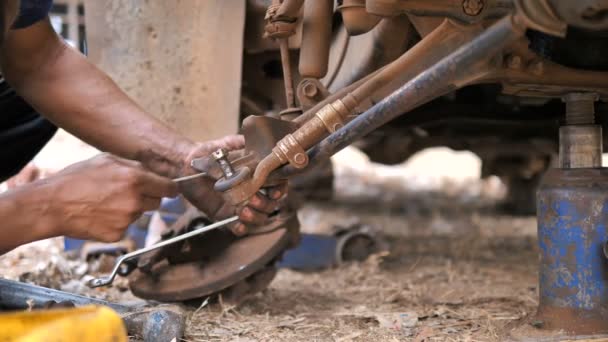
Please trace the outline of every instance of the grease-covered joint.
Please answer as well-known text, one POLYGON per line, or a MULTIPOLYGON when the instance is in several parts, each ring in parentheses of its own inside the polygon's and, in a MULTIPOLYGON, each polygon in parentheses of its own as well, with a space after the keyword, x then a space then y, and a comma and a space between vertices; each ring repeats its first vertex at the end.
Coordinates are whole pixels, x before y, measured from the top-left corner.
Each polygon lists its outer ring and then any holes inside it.
POLYGON ((288 163, 297 168, 304 168, 308 163, 308 157, 304 149, 292 134, 289 134, 278 142, 275 148, 272 149, 273 153, 279 160, 283 164, 288 163))
POLYGON ((274 1, 268 8, 264 18, 267 22, 264 34, 265 38, 278 39, 287 38, 296 33, 295 32, 298 14, 304 0, 286 0, 281 3, 278 1, 274 1))
POLYGON ((295 34, 295 29, 296 25, 295 22, 293 23, 281 21, 276 21, 274 22, 270 22, 265 26, 265 30, 264 37, 271 39, 285 39, 295 34))

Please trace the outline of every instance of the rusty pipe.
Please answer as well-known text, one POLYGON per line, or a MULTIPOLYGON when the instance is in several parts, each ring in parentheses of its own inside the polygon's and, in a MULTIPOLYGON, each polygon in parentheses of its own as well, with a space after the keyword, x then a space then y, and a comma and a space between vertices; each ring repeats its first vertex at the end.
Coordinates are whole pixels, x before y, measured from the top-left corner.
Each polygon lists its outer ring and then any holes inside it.
MULTIPOLYGON (((497 54, 506 46, 523 36, 525 32, 525 25, 515 16, 511 15, 500 20, 480 35, 413 79, 408 82, 364 113, 354 119, 340 129, 330 135, 309 151, 308 156, 310 161, 309 167, 324 161, 334 154, 355 141, 400 115, 409 111, 431 100, 466 84, 463 79, 472 81, 472 77, 466 73, 483 59, 497 54)), ((284 177, 297 173, 299 171, 286 165, 280 173, 284 177)))
POLYGON ((315 78, 319 79, 323 77, 327 74, 329 59, 329 53, 331 42, 332 20, 334 0, 307 0, 304 4, 304 8, 301 46, 300 50, 299 71, 303 78, 315 78))
POLYGON ((282 165, 281 160, 272 153, 269 156, 261 160, 257 166, 253 175, 250 181, 250 189, 253 189, 252 194, 256 192, 263 187, 271 172, 277 169, 282 165))
POLYGON ((302 125, 309 120, 314 117, 316 113, 320 111, 324 106, 330 103, 342 98, 352 91, 366 82, 373 77, 385 67, 383 67, 347 86, 341 89, 330 95, 325 99, 317 104, 313 107, 304 113, 293 120, 296 124, 302 125))

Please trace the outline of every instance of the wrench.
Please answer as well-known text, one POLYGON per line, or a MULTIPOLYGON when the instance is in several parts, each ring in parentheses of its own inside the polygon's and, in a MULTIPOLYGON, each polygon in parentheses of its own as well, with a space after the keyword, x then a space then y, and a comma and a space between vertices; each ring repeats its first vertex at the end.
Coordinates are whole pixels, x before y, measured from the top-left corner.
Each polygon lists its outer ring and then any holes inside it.
POLYGON ((117 260, 111 273, 106 276, 92 279, 86 284, 91 288, 93 288, 110 285, 113 281, 119 271, 121 265, 126 261, 146 253, 192 237, 227 225, 238 220, 238 216, 233 216, 227 219, 205 226, 201 225, 197 225, 195 229, 189 232, 161 242, 126 254, 122 256, 117 260))

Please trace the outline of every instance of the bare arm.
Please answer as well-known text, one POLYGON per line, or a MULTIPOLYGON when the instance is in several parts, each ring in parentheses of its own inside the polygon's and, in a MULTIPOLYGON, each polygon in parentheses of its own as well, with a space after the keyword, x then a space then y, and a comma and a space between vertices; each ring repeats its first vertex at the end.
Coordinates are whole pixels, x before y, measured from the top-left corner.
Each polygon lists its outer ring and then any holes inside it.
POLYGON ((195 146, 192 142, 181 136, 153 117, 147 114, 125 94, 119 88, 111 79, 93 65, 81 54, 67 45, 53 30, 48 19, 27 28, 9 31, 0 54, 1 67, 8 82, 35 108, 56 124, 101 150, 116 154, 125 158, 138 160, 155 172, 172 177, 177 176, 184 161, 195 146))
MULTIPOLYGON (((144 111, 136 104, 106 75, 89 62, 83 55, 68 46, 54 31, 48 18, 27 28, 9 31, 0 51, 0 66, 7 80, 24 99, 51 121, 99 149, 130 159, 138 160, 148 169, 158 174, 172 178, 194 172, 187 164, 192 157, 207 155, 218 147, 242 148, 243 137, 230 136, 220 140, 203 143, 195 143, 180 135, 144 111)), ((236 208, 230 208, 213 189, 213 183, 207 179, 198 179, 182 185, 181 189, 188 200, 212 217, 232 215, 236 208)), ((244 223, 253 225, 263 223, 280 196, 281 192, 269 199, 256 194, 247 207, 237 211, 242 221, 235 230, 244 231, 244 223)))

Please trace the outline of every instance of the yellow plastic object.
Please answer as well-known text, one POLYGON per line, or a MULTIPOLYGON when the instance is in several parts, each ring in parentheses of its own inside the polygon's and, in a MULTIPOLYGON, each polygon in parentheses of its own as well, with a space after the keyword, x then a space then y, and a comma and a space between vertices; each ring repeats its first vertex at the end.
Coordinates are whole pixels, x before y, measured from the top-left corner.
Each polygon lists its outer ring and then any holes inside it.
POLYGON ((109 341, 114 342, 128 341, 126 329, 120 317, 112 309, 102 306, 85 306, 77 308, 39 310, 0 314, 0 341, 36 342, 40 341, 49 342, 99 342, 109 341))

